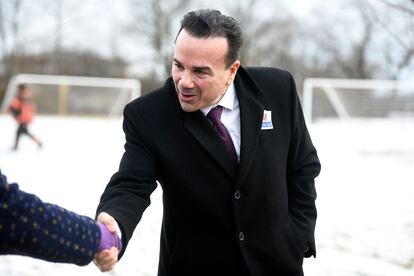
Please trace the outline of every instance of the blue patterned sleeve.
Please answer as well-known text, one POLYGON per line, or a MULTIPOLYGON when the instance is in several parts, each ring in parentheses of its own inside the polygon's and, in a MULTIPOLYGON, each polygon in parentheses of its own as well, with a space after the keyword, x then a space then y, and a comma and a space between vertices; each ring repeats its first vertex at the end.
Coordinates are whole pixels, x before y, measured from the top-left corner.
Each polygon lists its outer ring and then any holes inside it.
POLYGON ((42 202, 40 198, 32 194, 26 193, 20 190, 17 184, 8 184, 5 176, 0 173, 0 254, 15 254, 28 256, 52 262, 71 263, 78 265, 86 265, 92 261, 100 243, 101 233, 95 221, 88 217, 79 215, 57 205, 42 202))

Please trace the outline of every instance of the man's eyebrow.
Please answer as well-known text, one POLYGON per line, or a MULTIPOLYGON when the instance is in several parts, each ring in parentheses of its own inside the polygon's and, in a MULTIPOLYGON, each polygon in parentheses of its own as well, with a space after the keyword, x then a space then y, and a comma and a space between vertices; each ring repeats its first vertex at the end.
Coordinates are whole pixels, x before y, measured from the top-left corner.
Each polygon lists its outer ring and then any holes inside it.
MULTIPOLYGON (((210 72, 212 71, 210 67, 208 66, 193 66, 192 69, 195 70, 202 71, 206 71, 210 72)), ((175 58, 173 58, 173 61, 178 64, 181 65, 181 62, 175 58)))
POLYGON ((211 68, 207 66, 194 66, 193 69, 199 71, 206 71, 211 72, 211 68))

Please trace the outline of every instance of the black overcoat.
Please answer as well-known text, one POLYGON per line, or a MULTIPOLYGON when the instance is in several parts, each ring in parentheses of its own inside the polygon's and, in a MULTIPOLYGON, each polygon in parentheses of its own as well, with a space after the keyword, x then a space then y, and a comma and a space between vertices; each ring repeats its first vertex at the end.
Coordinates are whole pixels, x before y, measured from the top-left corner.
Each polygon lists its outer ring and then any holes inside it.
POLYGON ((234 167, 226 153, 223 143, 201 111, 186 113, 181 109, 171 77, 166 81, 164 86, 129 103, 125 108, 123 128, 126 136, 125 151, 120 164, 119 171, 114 174, 101 197, 98 212, 106 211, 113 216, 119 224, 123 235, 124 249, 145 209, 150 203, 150 195, 159 182, 163 190, 163 217, 158 275, 200 276, 205 275, 250 275, 255 276, 302 275, 303 258, 315 255, 314 231, 316 218, 314 178, 319 174, 320 164, 306 127, 294 81, 290 73, 274 68, 246 68, 240 67, 234 81, 240 109, 241 129, 241 150, 239 167, 234 167), (271 111, 272 129, 262 129, 264 110, 271 111))

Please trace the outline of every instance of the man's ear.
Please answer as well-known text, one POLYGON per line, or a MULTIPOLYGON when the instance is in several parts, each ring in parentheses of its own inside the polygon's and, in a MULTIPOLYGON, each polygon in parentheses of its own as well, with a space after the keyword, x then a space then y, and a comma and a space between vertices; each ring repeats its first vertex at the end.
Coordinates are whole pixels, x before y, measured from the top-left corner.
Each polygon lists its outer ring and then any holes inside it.
POLYGON ((232 83, 234 79, 238 69, 240 66, 240 62, 239 60, 235 60, 229 67, 229 74, 226 85, 227 84, 228 85, 232 83))

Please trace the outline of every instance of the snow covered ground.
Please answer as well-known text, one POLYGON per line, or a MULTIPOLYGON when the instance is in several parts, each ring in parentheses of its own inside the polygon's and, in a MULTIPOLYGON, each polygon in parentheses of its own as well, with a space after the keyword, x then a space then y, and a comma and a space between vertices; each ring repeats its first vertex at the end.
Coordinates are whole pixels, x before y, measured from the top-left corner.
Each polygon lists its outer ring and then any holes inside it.
MULTIPOLYGON (((354 275, 377 276, 414 276, 414 119, 396 119, 392 121, 379 120, 339 121, 321 121, 313 124, 310 130, 322 163, 322 173, 317 179, 318 198, 317 203, 319 214, 316 232, 318 251, 317 259, 305 259, 304 267, 306 276, 343 276, 354 275)), ((10 151, 14 136, 15 126, 10 116, 0 116, 0 167, 10 180, 18 182, 24 191, 35 193, 45 201, 56 203, 84 215, 93 216, 99 197, 112 173, 116 171, 123 149, 123 136, 120 119, 38 117, 31 130, 43 140, 45 146, 40 150, 27 138, 22 138, 20 151, 14 152, 10 151)), ((152 196, 152 204, 147 210, 123 258, 109 275, 130 275, 151 276, 156 275, 159 245, 159 233, 162 209, 161 200, 161 189, 157 189, 152 196)), ((0 256, 0 275, 11 276, 52 276, 102 275, 93 264, 83 267, 64 264, 54 264, 19 256, 0 256)))

